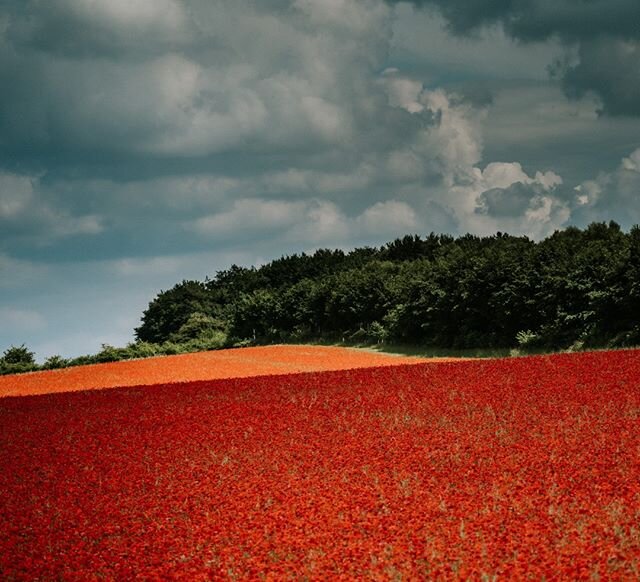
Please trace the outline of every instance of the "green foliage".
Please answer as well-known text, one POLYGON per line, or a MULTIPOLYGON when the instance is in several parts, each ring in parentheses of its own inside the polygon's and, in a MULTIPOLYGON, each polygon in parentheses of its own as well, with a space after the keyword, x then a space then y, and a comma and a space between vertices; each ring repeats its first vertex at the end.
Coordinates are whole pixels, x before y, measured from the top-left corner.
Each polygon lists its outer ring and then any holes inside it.
POLYGON ((168 342, 163 342, 160 346, 160 350, 162 355, 175 355, 187 352, 186 348, 182 345, 171 341, 166 341, 168 342))
POLYGON ((281 311, 277 296, 271 289, 260 289, 250 293, 242 293, 236 300, 233 305, 230 328, 232 337, 239 339, 250 339, 273 340, 277 339, 277 326, 281 311))
POLYGON ((100 351, 95 356, 95 362, 102 363, 118 361, 125 359, 126 353, 126 348, 117 348, 108 344, 103 343, 100 351))
POLYGON ((184 324, 180 327, 178 331, 170 336, 171 340, 177 343, 185 343, 193 340, 212 341, 220 343, 220 345, 224 344, 226 324, 223 320, 214 318, 198 311, 192 313, 184 324))
POLYGON ((380 322, 374 321, 370 325, 367 331, 368 337, 376 343, 380 344, 385 342, 389 336, 387 329, 380 322))
POLYGON ((28 349, 23 343, 21 346, 12 346, 5 350, 2 357, 3 363, 10 365, 35 365, 35 354, 28 349))
POLYGON ((195 313, 200 313, 213 316, 217 308, 215 295, 207 288, 207 284, 195 281, 184 281, 168 291, 162 291, 150 304, 143 314, 141 324, 135 331, 138 340, 155 343, 160 343, 168 339, 172 334, 179 333, 182 326, 186 324, 191 316, 195 313))
POLYGON ((0 374, 10 374, 27 372, 37 370, 38 367, 35 361, 34 354, 23 344, 19 346, 11 346, 5 350, 0 360, 0 374))
POLYGON ((157 330, 153 341, 190 341, 215 331, 228 332, 231 343, 345 339, 366 343, 395 342, 446 349, 566 349, 584 346, 629 345, 640 340, 640 229, 636 226, 626 235, 616 223, 594 223, 584 230, 572 227, 559 231, 539 243, 501 233, 489 237, 436 235, 407 235, 378 249, 366 247, 351 252, 320 250, 312 254, 285 256, 259 268, 248 269, 234 266, 200 287, 196 282, 184 282, 156 298, 145 313, 138 337, 143 338, 142 328, 157 330))
POLYGON ((139 341, 140 342, 130 343, 127 347, 132 358, 142 358, 153 357, 161 354, 159 346, 155 344, 149 342, 139 341))
POLYGON ((516 340, 520 348, 525 348, 534 344, 538 337, 537 335, 530 330, 520 330, 516 335, 516 340))
POLYGON ((43 365, 42 364, 42 369, 49 370, 63 368, 68 366, 68 360, 67 360, 59 355, 53 355, 46 359, 43 365))

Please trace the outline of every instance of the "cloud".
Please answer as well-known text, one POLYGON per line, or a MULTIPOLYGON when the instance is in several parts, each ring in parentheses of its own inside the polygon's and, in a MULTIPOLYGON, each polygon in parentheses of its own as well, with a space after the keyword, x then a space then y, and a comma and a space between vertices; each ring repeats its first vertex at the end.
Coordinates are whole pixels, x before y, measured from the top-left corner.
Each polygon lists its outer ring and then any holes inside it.
POLYGON ((640 223, 640 201, 638 197, 640 190, 640 147, 622 160, 613 172, 602 172, 596 178, 582 182, 574 189, 573 206, 573 213, 575 220, 579 223, 586 224, 593 221, 602 221, 615 220, 627 228, 640 223))
POLYGON ((401 233, 414 232, 420 230, 420 221, 417 216, 415 210, 405 203, 393 200, 383 202, 379 202, 368 208, 359 216, 357 217, 356 221, 367 234, 378 233, 381 235, 397 235, 401 233))
POLYGON ((325 245, 334 247, 345 243, 353 236, 357 234, 350 231, 348 219, 335 204, 325 201, 314 200, 306 205, 302 218, 286 236, 286 240, 309 245, 325 245))
POLYGON ((460 35, 472 35, 497 24, 512 38, 524 42, 535 42, 558 39, 567 45, 567 56, 550 63, 551 70, 561 79, 568 97, 579 98, 591 92, 599 96, 602 102, 601 112, 611 115, 640 115, 640 78, 638 66, 640 50, 640 3, 634 0, 593 0, 589 2, 533 0, 482 0, 474 3, 463 0, 412 0, 414 5, 437 10, 445 19, 452 31, 460 35))
POLYGON ((0 175, 0 220, 12 220, 24 213, 33 194, 33 183, 32 178, 4 173, 0 175))
POLYGON ((12 330, 17 335, 27 332, 31 332, 42 329, 46 326, 46 320, 41 314, 33 310, 29 310, 13 308, 0 307, 0 328, 12 330))
POLYGON ((390 59, 401 70, 411 70, 431 85, 471 78, 485 82, 505 79, 530 80, 546 80, 548 76, 548 64, 564 55, 563 43, 558 40, 550 39, 525 44, 514 40, 499 26, 488 26, 470 35, 465 36, 452 34, 447 28, 445 19, 440 13, 433 10, 417 10, 406 1, 397 5, 390 59))
POLYGON ((357 138, 358 129, 377 112, 367 110, 375 103, 372 72, 382 65, 391 33, 391 9, 381 0, 339 0, 337 13, 324 1, 254 3, 248 0, 214 3, 192 0, 162 0, 158 2, 110 2, 108 6, 88 0, 72 0, 44 4, 34 1, 4 3, 0 15, 6 30, 0 42, 0 84, 11 89, 0 98, 0 126, 4 148, 80 153, 87 156, 87 150, 139 156, 202 156, 231 151, 314 149, 344 144, 357 138))
POLYGON ((273 236, 283 241, 316 244, 343 243, 349 235, 348 219, 336 205, 330 202, 313 199, 306 201, 265 200, 259 199, 242 199, 235 202, 230 210, 197 219, 192 223, 185 225, 187 229, 193 228, 199 234, 211 240, 223 240, 236 237, 240 231, 251 240, 258 240, 273 236))
POLYGON ((13 44, 21 47, 73 57, 89 55, 112 57, 135 50, 145 54, 161 50, 172 43, 185 42, 189 30, 189 16, 183 4, 176 0, 139 0, 132 2, 125 0, 116 0, 106 3, 93 0, 61 0, 55 3, 42 3, 35 0, 27 0, 11 8, 7 34, 13 44))
POLYGON ((499 230, 515 234, 526 235, 534 239, 541 239, 566 224, 571 215, 570 207, 558 191, 563 182, 562 178, 553 172, 538 172, 531 178, 516 161, 512 163, 491 163, 482 170, 476 168, 467 183, 454 186, 458 196, 467 198, 468 204, 474 206, 473 212, 460 217, 470 231, 480 234, 488 235, 499 230))
POLYGON ((55 208, 39 195, 39 178, 34 176, 27 176, 0 172, 0 227, 3 231, 3 239, 0 243, 5 242, 10 238, 37 242, 39 244, 47 244, 57 239, 79 235, 92 235, 99 234, 103 228, 99 217, 92 215, 73 216, 67 211, 55 208))
POLYGON ((364 162, 347 172, 320 171, 309 169, 288 168, 287 170, 278 171, 265 175, 262 181, 264 191, 279 193, 311 194, 316 195, 359 191, 373 184, 377 176, 375 165, 364 162))
POLYGON ((381 237, 391 237, 421 230, 424 225, 412 207, 407 203, 394 200, 376 203, 354 216, 348 216, 336 204, 316 199, 298 201, 243 199, 235 202, 232 208, 224 212, 201 218, 184 226, 188 229, 193 229, 210 240, 224 240, 241 232, 258 240, 268 237, 278 239, 282 242, 300 245, 341 246, 351 240, 367 241, 381 237))
POLYGON ((167 275, 177 275, 184 267, 184 256, 171 257, 161 256, 159 257, 151 257, 146 259, 132 258, 124 258, 113 260, 109 266, 115 276, 127 278, 134 277, 149 277, 167 275))
POLYGON ((621 165, 621 169, 627 171, 631 172, 640 173, 640 148, 630 154, 629 157, 623 158, 621 165))
POLYGON ((527 174, 519 163, 489 163, 483 170, 479 167, 483 153, 482 126, 486 111, 473 106, 457 95, 443 90, 428 90, 402 77, 396 70, 386 72, 384 79, 387 84, 391 101, 415 115, 428 115, 433 121, 433 126, 427 125, 419 134, 409 150, 392 153, 390 168, 393 173, 408 176, 415 176, 420 165, 441 177, 440 196, 430 202, 444 204, 455 219, 459 230, 486 235, 499 230, 541 238, 566 222, 570 214, 565 203, 553 195, 554 188, 562 184, 562 178, 552 171, 538 172, 532 177, 527 174))
POLYGON ((198 233, 216 239, 235 238, 238 232, 246 232, 250 237, 266 232, 281 231, 294 225, 307 210, 307 205, 303 202, 291 202, 275 200, 242 199, 235 201, 229 210, 196 219, 192 224, 193 229, 198 233))
MULTIPOLYGON (((523 215, 528 211, 533 200, 538 200, 543 199, 545 189, 539 185, 531 185, 520 182, 516 182, 504 188, 493 188, 482 192, 478 199, 479 204, 478 211, 481 214, 490 215, 497 218, 510 218, 523 215)), ((538 202, 537 206, 541 206, 538 202)))
POLYGON ((556 35, 568 40, 581 40, 604 34, 631 37, 640 35, 636 25, 640 18, 640 7, 635 0, 592 0, 588 2, 577 2, 573 0, 558 0, 551 2, 544 0, 477 0, 473 2, 466 0, 409 0, 413 5, 437 8, 455 32, 465 34, 491 24, 501 24, 510 35, 523 40, 544 40, 556 35))
POLYGON ((381 3, 375 0, 362 0, 358 2, 351 0, 293 0, 293 6, 309 17, 309 21, 313 26, 324 27, 332 27, 342 31, 347 35, 368 36, 372 28, 380 24, 380 22, 386 20, 389 14, 387 8, 381 3))
POLYGON ((592 92, 598 95, 602 101, 601 112, 611 115, 640 115, 640 41, 606 37, 580 43, 577 64, 559 67, 566 93, 573 98, 581 98, 592 92))
POLYGON ((39 281, 45 279, 50 273, 50 269, 45 265, 40 264, 25 260, 16 259, 4 254, 0 253, 0 289, 11 289, 34 285, 39 281))
MULTIPOLYGON (((0 65, 0 75, 12 80, 12 91, 0 99, 0 135, 8 136, 0 147, 19 160, 25 151, 37 151, 62 161, 36 182, 37 197, 48 216, 49 241, 77 234, 97 234, 121 253, 126 244, 136 244, 139 253, 154 255, 161 249, 176 256, 215 241, 228 245, 274 237, 286 245, 367 239, 395 234, 401 229, 441 229, 436 216, 448 227, 475 229, 480 192, 476 184, 484 148, 482 135, 488 109, 459 93, 429 86, 392 68, 383 68, 392 43, 393 9, 384 0, 276 0, 259 4, 245 0, 221 5, 195 0, 166 0, 130 5, 120 1, 93 9, 91 0, 68 0, 39 10, 33 2, 7 4, 3 9, 7 28, 0 65), (84 23, 65 39, 58 27, 65 21, 84 23), (385 211, 390 228, 381 224, 385 211)), ((78 252, 66 246, 63 253, 78 252)))
POLYGON ((477 108, 467 102, 454 92, 448 92, 443 89, 431 90, 414 81, 402 76, 396 69, 387 69, 380 80, 388 93, 389 104, 407 111, 411 116, 418 130, 411 139, 389 152, 387 168, 393 176, 400 177, 429 179, 438 176, 446 187, 450 187, 475 164, 480 161, 482 153, 481 125, 486 113, 485 108, 477 108))
POLYGON ((389 167, 392 174, 415 177, 419 170, 440 176, 440 185, 431 190, 441 192, 429 201, 449 209, 459 231, 480 234, 490 234, 498 230, 540 239, 566 223, 570 216, 569 204, 555 191, 563 184, 562 178, 553 171, 536 171, 531 177, 518 162, 492 162, 481 168, 483 151, 482 126, 487 110, 475 107, 454 93, 441 90, 429 90, 401 76, 398 71, 388 70, 382 79, 389 91, 390 102, 409 111, 414 116, 434 120, 418 133, 414 142, 404 151, 391 153, 389 167))

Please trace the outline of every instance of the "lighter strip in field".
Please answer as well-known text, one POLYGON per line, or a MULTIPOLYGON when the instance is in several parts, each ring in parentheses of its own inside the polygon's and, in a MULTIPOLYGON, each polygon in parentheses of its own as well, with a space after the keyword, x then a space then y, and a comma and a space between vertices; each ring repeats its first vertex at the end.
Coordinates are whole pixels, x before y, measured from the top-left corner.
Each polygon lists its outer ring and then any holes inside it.
POLYGON ((0 397, 18 396, 142 385, 148 385, 269 375, 423 363, 429 361, 421 358, 392 356, 373 352, 337 347, 278 345, 271 346, 213 351, 91 365, 0 377, 0 397))

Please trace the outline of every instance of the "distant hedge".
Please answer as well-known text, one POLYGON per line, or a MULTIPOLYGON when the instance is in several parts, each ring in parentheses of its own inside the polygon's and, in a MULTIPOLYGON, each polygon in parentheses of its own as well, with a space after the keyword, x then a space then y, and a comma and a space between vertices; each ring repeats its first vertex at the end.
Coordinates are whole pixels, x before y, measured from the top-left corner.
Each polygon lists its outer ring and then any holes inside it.
MULTIPOLYGON (((74 366, 143 358, 164 355, 169 355, 218 349, 226 346, 226 337, 219 334, 214 337, 202 337, 179 343, 168 341, 158 344, 139 341, 120 348, 106 344, 102 344, 102 348, 98 353, 91 355, 85 355, 70 359, 65 359, 58 355, 50 356, 42 365, 38 365, 34 362, 8 363, 4 357, 0 359, 0 375, 20 373, 42 370, 49 370, 74 366)), ((18 348, 13 346, 4 353, 9 352, 18 348)))

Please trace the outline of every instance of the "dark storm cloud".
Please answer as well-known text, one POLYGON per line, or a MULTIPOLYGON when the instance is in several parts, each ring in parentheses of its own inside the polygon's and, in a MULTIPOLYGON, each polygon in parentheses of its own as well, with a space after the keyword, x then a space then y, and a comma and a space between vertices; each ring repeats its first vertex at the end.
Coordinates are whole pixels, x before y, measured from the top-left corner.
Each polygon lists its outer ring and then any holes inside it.
MULTIPOLYGON (((339 14, 325 3, 312 0, 217 0, 111 0, 103 3, 86 0, 37 1, 0 2, 0 186, 0 252, 49 262, 193 252, 211 245, 187 230, 200 217, 227 218, 235 200, 256 198, 258 207, 285 214, 293 212, 295 199, 330 199, 335 206, 318 209, 306 202, 293 217, 322 223, 328 238, 372 205, 393 198, 395 181, 408 181, 404 175, 382 183, 370 170, 378 165, 382 176, 387 159, 413 142, 435 123, 430 113, 414 114, 401 107, 389 106, 387 89, 379 83, 391 35, 392 11, 382 0, 346 1, 339 14), (273 199, 284 202, 271 208, 266 202, 273 199)), ((254 239, 257 234, 235 232, 231 244, 254 239)), ((438 155, 434 145, 425 154, 424 166, 438 155)))
POLYGON ((598 95, 602 102, 601 112, 610 115, 640 115, 640 68, 638 64, 640 51, 640 3, 636 0, 480 0, 472 2, 465 0, 412 0, 413 5, 438 10, 444 17, 452 31, 461 35, 472 35, 486 26, 499 24, 512 38, 525 42, 538 41, 557 38, 570 45, 577 46, 578 63, 550 63, 550 69, 562 80, 567 96, 579 98, 591 91, 598 95))
POLYGON ((580 59, 578 64, 566 68, 563 72, 563 82, 567 95, 579 98, 587 94, 589 90, 595 90, 602 99, 604 113, 615 115, 640 115, 640 43, 608 38, 602 38, 580 45, 579 53, 580 59))
POLYGON ((491 215, 495 217, 511 217, 523 215, 530 206, 532 198, 544 196, 547 192, 541 184, 525 184, 521 182, 516 182, 505 188, 494 188, 487 190, 480 195, 478 199, 479 205, 477 212, 491 215))
MULTIPOLYGON (((236 163, 218 160, 219 156, 294 157, 355 148, 383 150, 406 136, 415 125, 405 111, 386 107, 386 96, 372 82, 385 60, 391 25, 390 9, 380 1, 352 3, 339 15, 314 2, 283 0, 260 2, 206 2, 202 0, 115 0, 103 3, 80 0, 63 0, 53 3, 26 0, 0 3, 0 154, 5 168, 54 171, 65 165, 98 168, 106 165, 110 176, 126 167, 150 167, 149 175, 172 166, 176 172, 236 163)), ((244 173, 257 166, 244 165, 244 173)))
POLYGON ((11 6, 6 20, 5 39, 21 51, 26 50, 75 58, 84 58, 94 56, 113 58, 134 54, 141 58, 158 53, 167 48, 181 46, 187 38, 179 33, 185 24, 174 3, 158 0, 164 10, 167 17, 160 19, 135 8, 135 3, 131 2, 131 9, 122 13, 123 18, 118 18, 117 12, 106 5, 93 4, 84 6, 78 2, 64 0, 60 2, 40 2, 36 0, 26 0, 11 6), (178 20, 178 26, 172 25, 171 20, 178 20), (163 35, 153 34, 164 31, 163 35), (99 18, 94 18, 97 11, 99 18))
POLYGON ((477 30, 483 26, 493 24, 502 24, 507 32, 516 38, 523 40, 544 40, 556 34, 568 41, 589 40, 595 36, 608 35, 624 38, 639 38, 640 4, 635 0, 450 0, 410 0, 416 6, 437 8, 447 20, 452 30, 462 35, 477 30))

